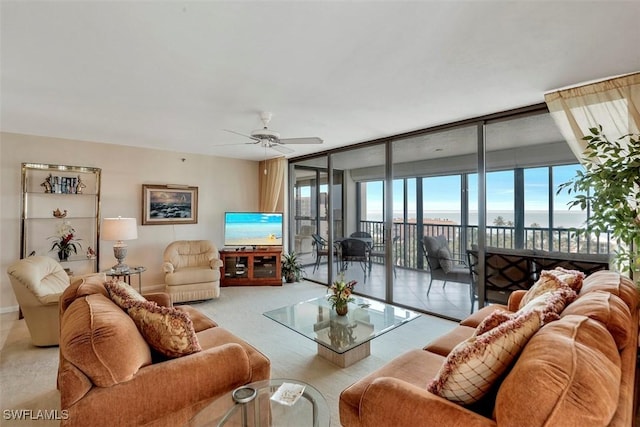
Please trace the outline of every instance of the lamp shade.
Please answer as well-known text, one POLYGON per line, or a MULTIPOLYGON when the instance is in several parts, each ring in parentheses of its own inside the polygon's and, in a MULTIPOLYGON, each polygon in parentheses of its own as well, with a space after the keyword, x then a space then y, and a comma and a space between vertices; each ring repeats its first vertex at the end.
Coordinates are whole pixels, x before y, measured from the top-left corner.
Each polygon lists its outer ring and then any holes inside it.
POLYGON ((120 241, 137 239, 137 229, 136 218, 125 218, 119 217, 117 218, 104 218, 102 222, 101 235, 101 239, 109 241, 120 241))

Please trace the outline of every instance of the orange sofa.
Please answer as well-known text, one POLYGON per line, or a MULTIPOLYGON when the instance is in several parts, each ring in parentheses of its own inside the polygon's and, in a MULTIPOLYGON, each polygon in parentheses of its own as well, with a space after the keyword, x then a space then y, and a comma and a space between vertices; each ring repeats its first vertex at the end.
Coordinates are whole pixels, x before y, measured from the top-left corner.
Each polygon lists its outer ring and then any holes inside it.
MULTIPOLYGON (((153 351, 128 313, 117 304, 103 282, 90 279, 83 279, 72 283, 60 297, 60 361, 58 373, 58 386, 63 414, 62 426, 114 426, 118 425, 171 426, 183 425, 210 401, 244 384, 270 378, 270 360, 252 346, 224 329, 195 309, 189 306, 177 306, 179 318, 185 311, 192 324, 191 337, 194 331, 201 350, 176 358, 171 358, 153 351)), ((157 303, 161 311, 171 306, 170 296, 165 293, 145 295, 146 299, 157 303)))
POLYGON ((612 271, 599 271, 586 277, 576 299, 559 312, 559 319, 545 323, 526 343, 514 362, 480 401, 467 405, 456 403, 427 391, 428 385, 438 373, 455 346, 471 337, 482 320, 498 309, 511 313, 517 311, 525 291, 517 291, 511 294, 507 305, 493 305, 485 307, 465 319, 452 331, 440 337, 425 347, 407 352, 343 390, 339 403, 340 421, 344 427, 359 426, 528 426, 632 426, 635 414, 635 378, 638 341, 638 291, 631 280, 612 271))

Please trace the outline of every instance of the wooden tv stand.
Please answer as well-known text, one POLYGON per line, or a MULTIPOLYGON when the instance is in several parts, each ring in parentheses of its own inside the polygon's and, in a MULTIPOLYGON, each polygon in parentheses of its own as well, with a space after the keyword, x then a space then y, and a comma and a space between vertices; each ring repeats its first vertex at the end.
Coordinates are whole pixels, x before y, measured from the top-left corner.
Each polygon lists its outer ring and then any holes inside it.
POLYGON ((281 261, 282 247, 273 247, 275 248, 231 250, 227 249, 220 250, 220 256, 223 263, 221 270, 221 286, 282 286, 281 261))

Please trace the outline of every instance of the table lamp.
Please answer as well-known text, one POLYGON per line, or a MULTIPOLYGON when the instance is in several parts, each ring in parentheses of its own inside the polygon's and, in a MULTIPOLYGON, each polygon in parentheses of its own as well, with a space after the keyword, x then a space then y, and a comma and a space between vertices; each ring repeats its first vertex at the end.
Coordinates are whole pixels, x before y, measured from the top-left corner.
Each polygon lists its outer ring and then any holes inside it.
POLYGON ((114 256, 118 261, 118 263, 112 267, 112 270, 119 272, 125 272, 129 270, 129 266, 123 262, 127 254, 127 245, 123 242, 126 240, 133 240, 137 239, 137 227, 135 218, 125 218, 119 217, 117 218, 104 218, 102 222, 101 235, 101 239, 109 241, 116 241, 113 247, 114 256))

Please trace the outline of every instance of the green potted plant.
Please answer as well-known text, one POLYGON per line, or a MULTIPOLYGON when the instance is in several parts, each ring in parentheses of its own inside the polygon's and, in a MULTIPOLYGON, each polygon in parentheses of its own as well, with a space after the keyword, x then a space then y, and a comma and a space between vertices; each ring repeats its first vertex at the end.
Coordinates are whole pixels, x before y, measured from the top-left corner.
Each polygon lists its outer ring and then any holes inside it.
POLYGON ((591 212, 584 229, 577 230, 578 233, 588 235, 592 233, 610 232, 619 244, 615 252, 615 261, 621 272, 630 272, 636 283, 640 285, 640 135, 627 134, 611 142, 602 131, 602 125, 589 129, 590 134, 583 137, 587 144, 585 151, 585 171, 579 171, 573 179, 559 186, 557 194, 566 189, 568 194, 575 193, 574 199, 569 204, 569 209, 577 205, 583 210, 589 208, 591 212))
POLYGON ((298 281, 302 278, 303 274, 303 268, 302 264, 298 261, 297 254, 293 251, 283 255, 282 262, 282 275, 287 283, 292 283, 298 281))

